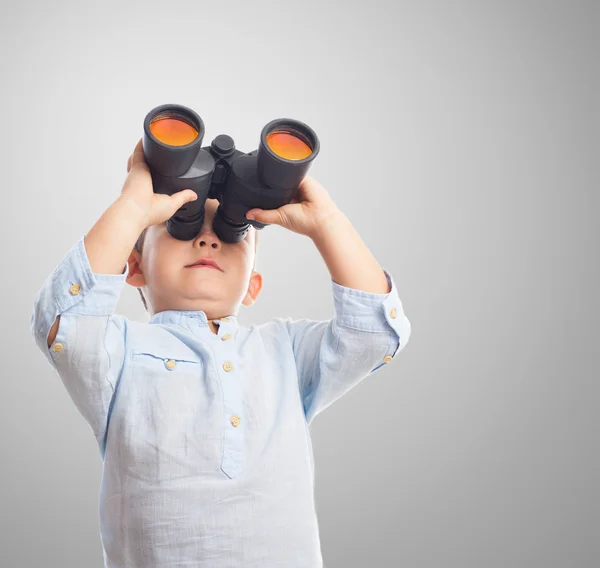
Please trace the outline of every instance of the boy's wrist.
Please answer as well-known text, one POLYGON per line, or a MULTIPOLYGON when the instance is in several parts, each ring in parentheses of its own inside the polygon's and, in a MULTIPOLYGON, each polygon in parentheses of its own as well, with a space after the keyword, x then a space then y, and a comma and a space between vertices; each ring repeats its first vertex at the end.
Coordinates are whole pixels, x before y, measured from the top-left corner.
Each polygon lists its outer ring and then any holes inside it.
POLYGON ((116 201, 114 205, 127 217, 129 224, 139 230, 138 235, 149 226, 149 216, 147 211, 131 197, 122 194, 116 201))
POLYGON ((92 272, 96 274, 122 274, 137 240, 145 227, 145 220, 140 207, 130 199, 119 198, 111 204, 85 236, 84 243, 85 249, 92 272))
POLYGON ((324 215, 315 226, 313 231, 309 236, 317 246, 322 242, 336 237, 342 227, 347 227, 348 219, 345 215, 339 208, 335 207, 328 214, 324 215))

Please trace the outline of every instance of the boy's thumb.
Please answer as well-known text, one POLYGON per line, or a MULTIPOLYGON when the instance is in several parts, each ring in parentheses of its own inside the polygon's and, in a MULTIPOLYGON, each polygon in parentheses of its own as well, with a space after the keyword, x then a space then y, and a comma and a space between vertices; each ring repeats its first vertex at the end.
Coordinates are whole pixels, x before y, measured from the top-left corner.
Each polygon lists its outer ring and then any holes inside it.
POLYGON ((198 196, 194 190, 190 189, 186 189, 175 193, 171 196, 173 200, 175 200, 178 205, 178 208, 188 202, 196 200, 198 196))
POLYGON ((251 209, 245 214, 246 218, 251 220, 255 220, 261 223, 270 224, 282 225, 282 220, 280 212, 277 209, 273 210, 251 209))

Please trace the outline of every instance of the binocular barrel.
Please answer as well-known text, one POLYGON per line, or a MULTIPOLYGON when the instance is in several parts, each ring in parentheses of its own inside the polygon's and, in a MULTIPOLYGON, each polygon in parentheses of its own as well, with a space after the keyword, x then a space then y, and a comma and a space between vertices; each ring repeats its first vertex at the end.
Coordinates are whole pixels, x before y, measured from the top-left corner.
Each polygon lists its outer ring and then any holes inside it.
POLYGON ((209 146, 202 147, 205 128, 201 117, 190 108, 175 104, 165 104, 152 109, 144 119, 142 140, 145 159, 151 172, 154 192, 170 195, 183 189, 193 189, 199 198, 182 206, 167 222, 167 230, 175 239, 190 240, 198 234, 204 222, 206 198, 214 198, 220 201, 213 222, 213 229, 222 241, 232 243, 243 240, 251 224, 258 229, 264 228, 264 224, 244 218, 246 213, 251 208, 275 209, 291 202, 300 184, 318 153, 320 144, 316 133, 307 125, 300 121, 288 118, 275 119, 266 124, 261 131, 258 149, 245 153, 236 148, 233 138, 225 134, 216 135, 209 146))

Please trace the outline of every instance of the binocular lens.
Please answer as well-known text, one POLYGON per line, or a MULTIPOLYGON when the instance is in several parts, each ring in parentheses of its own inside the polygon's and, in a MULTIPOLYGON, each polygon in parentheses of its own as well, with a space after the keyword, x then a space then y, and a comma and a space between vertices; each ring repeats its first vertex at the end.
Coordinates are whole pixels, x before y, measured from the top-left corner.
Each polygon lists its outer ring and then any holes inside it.
POLYGON ((184 146, 194 141, 198 135, 198 130, 188 123, 183 120, 166 116, 160 116, 150 122, 149 127, 152 134, 156 139, 165 144, 173 146, 184 146))
POLYGON ((280 157, 289 160, 301 160, 306 158, 311 155, 312 150, 308 144, 295 135, 285 131, 271 131, 266 137, 266 143, 272 151, 280 157))

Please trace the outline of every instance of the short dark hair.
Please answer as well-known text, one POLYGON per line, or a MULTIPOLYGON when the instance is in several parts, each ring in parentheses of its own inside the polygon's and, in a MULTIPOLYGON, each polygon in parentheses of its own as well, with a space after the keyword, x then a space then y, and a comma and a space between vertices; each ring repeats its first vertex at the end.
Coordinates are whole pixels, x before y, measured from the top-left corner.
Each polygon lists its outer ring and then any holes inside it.
MULTIPOLYGON (((134 246, 134 250, 135 250, 141 254, 143 253, 143 247, 144 239, 147 229, 146 227, 141 233, 138 238, 134 246)), ((253 269, 254 270, 256 266, 256 259, 258 243, 259 230, 254 229, 255 237, 255 255, 253 269)), ((147 303, 141 288, 137 288, 141 298, 143 304, 146 311, 148 311, 147 303)))

